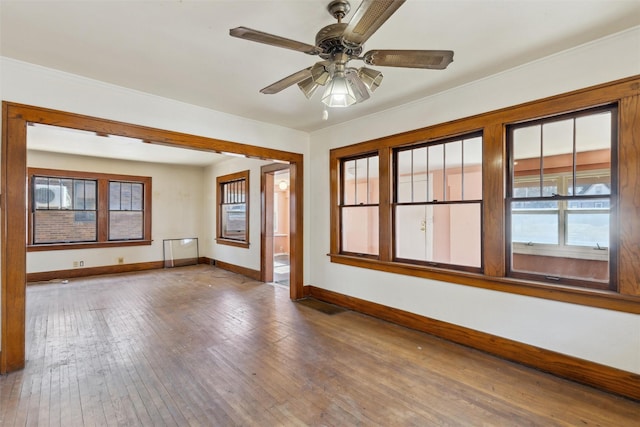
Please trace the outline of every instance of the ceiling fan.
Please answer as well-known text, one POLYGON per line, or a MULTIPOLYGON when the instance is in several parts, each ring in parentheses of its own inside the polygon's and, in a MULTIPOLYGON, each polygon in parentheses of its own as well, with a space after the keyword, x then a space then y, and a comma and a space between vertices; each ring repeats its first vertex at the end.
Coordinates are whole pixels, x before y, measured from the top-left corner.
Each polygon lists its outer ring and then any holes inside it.
POLYGON ((324 27, 317 33, 315 45, 308 44, 244 27, 230 29, 230 36, 302 52, 311 55, 317 55, 324 60, 286 77, 260 90, 263 94, 275 94, 290 86, 297 84, 307 98, 311 98, 319 86, 326 86, 322 100, 328 107, 344 107, 364 101, 379 87, 383 77, 381 72, 364 66, 360 68, 351 67, 349 62, 353 60, 362 60, 366 65, 430 69, 445 69, 453 60, 453 51, 447 50, 370 50, 362 54, 364 44, 397 9, 403 4, 406 0, 363 0, 348 24, 341 21, 350 12, 350 3, 345 0, 333 0, 327 5, 327 10, 338 22, 324 27))

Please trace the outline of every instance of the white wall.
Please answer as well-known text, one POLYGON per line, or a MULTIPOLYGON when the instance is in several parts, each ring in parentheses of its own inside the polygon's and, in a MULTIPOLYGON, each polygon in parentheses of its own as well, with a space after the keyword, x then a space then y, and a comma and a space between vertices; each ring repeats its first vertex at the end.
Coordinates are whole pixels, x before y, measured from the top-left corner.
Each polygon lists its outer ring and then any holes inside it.
POLYGON ((28 167, 33 167, 102 173, 124 174, 152 177, 152 245, 93 249, 62 250, 27 253, 27 273, 73 269, 73 261, 84 261, 84 268, 118 264, 118 258, 123 256, 125 264, 158 261, 163 259, 163 239, 201 237, 203 220, 203 184, 204 168, 140 162, 125 161, 33 151, 28 151, 27 160, 28 167))
POLYGON ((201 247, 201 255, 217 260, 255 270, 260 270, 261 209, 260 186, 261 173, 260 169, 262 165, 269 164, 269 162, 254 159, 234 158, 207 167, 204 172, 204 220, 203 236, 201 247), (242 171, 249 170, 249 182, 250 186, 249 201, 249 211, 250 215, 249 222, 249 248, 244 248, 218 244, 215 242, 217 217, 216 200, 217 195, 216 177, 242 171))
POLYGON ((418 278, 387 273, 331 263, 326 255, 329 251, 329 149, 428 126, 634 75, 640 74, 640 26, 624 32, 413 103, 402 107, 315 132, 311 136, 312 180, 306 190, 314 195, 306 222, 315 224, 311 235, 311 285, 440 320, 632 372, 640 373, 640 316, 632 314, 576 305, 418 278))

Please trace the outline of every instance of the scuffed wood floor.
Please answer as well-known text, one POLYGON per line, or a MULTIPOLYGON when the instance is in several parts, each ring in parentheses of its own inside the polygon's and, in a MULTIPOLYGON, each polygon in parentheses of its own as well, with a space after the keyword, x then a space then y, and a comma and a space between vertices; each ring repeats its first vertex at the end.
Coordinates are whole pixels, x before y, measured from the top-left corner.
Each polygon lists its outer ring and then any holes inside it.
POLYGON ((470 349, 350 311, 330 315, 288 300, 288 288, 260 283, 207 265, 127 274, 96 277, 62 283, 30 286, 27 292, 27 367, 22 371, 0 377, 0 426, 164 425, 241 426, 351 425, 416 426, 444 425, 453 426, 555 426, 637 426, 640 419, 640 404, 486 355, 470 349))

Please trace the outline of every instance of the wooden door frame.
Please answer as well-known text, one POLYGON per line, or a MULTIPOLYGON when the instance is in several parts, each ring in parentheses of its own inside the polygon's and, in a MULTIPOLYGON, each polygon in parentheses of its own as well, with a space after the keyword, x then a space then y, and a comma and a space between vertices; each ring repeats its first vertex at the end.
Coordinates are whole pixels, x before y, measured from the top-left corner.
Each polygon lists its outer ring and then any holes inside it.
MULTIPOLYGON (((268 235, 268 230, 273 230, 273 212, 266 208, 273 205, 274 189, 273 175, 275 171, 290 170, 290 165, 274 163, 276 164, 266 165, 261 167, 261 280, 265 282, 273 280, 273 250, 272 246, 273 240, 269 245, 270 239, 274 237, 268 235), (266 261, 271 259, 271 263, 266 261)), ((290 218, 294 218, 296 214, 296 207, 290 197, 289 206, 290 218)), ((289 247, 291 247, 291 234, 289 234, 289 247)))
POLYGON ((0 306, 2 321, 0 333, 0 374, 24 368, 25 361, 26 263, 26 196, 25 192, 27 172, 27 124, 36 123, 141 139, 146 142, 190 149, 219 152, 238 153, 252 158, 276 160, 289 163, 291 177, 290 194, 295 216, 291 218, 290 227, 291 260, 290 295, 293 300, 303 298, 303 158, 302 154, 153 128, 32 106, 2 101, 2 146, 0 199, 2 214, 0 245, 1 249, 0 306))

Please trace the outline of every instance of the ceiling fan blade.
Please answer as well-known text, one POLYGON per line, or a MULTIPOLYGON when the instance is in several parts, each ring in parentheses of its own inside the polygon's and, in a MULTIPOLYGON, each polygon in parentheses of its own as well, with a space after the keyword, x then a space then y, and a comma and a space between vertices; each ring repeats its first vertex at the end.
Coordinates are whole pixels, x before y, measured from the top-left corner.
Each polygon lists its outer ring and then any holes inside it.
POLYGON ((351 19, 344 32, 342 38, 343 43, 347 46, 353 48, 361 46, 406 0, 363 0, 351 19))
POLYGON ((238 27, 236 28, 230 29, 229 34, 234 37, 270 45, 302 52, 311 55, 316 55, 323 52, 321 48, 308 44, 267 33, 245 27, 238 27))
POLYGON ((301 70, 278 81, 260 90, 261 93, 266 94, 274 94, 279 92, 288 87, 298 83, 302 81, 311 77, 311 67, 301 70))
POLYGON ((449 50, 372 50, 365 53, 362 58, 368 65, 414 68, 431 69, 445 69, 453 60, 454 52, 449 50))

